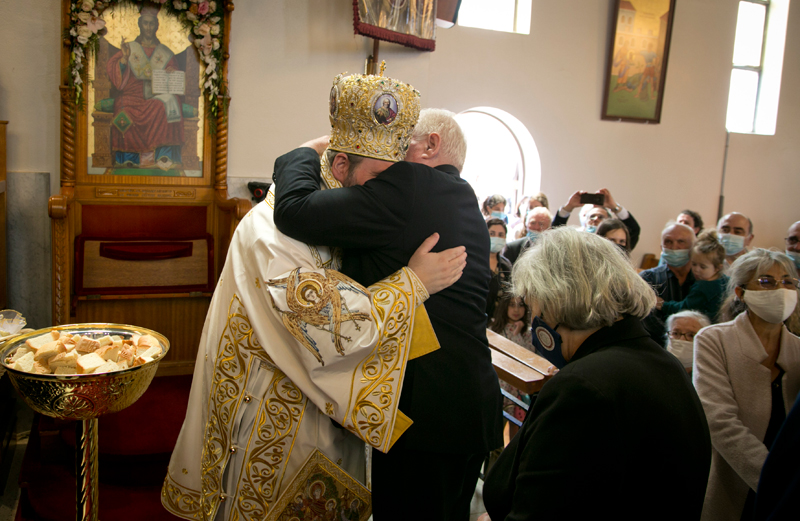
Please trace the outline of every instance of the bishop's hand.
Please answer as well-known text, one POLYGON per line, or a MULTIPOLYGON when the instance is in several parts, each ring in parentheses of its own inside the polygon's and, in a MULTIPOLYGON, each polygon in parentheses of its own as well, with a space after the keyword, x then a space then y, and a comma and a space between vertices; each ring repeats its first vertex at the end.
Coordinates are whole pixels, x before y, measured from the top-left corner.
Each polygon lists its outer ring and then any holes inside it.
POLYGON ((465 247, 461 246, 453 248, 437 253, 431 253, 431 249, 435 246, 439 239, 439 234, 435 233, 423 241, 410 260, 408 266, 422 282, 429 294, 432 295, 454 284, 461 276, 466 265, 467 254, 465 247))

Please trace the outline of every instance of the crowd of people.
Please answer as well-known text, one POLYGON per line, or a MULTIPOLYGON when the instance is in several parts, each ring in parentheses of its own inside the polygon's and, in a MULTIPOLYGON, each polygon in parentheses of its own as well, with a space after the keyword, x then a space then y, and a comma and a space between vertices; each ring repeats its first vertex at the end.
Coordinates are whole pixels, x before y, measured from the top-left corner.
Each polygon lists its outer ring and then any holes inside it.
POLYGON ((287 497, 302 510, 302 519, 367 519, 369 502, 374 520, 466 521, 482 467, 486 472, 483 521, 543 519, 784 519, 797 517, 800 417, 800 352, 797 269, 800 262, 800 221, 790 226, 785 253, 751 248, 754 224, 740 212, 725 215, 714 230, 704 232, 701 216, 686 209, 661 232, 661 265, 638 273, 629 259, 641 233, 635 217, 606 189, 576 192, 555 212, 544 193, 525 198, 510 212, 502 194, 475 205, 475 192, 460 175, 466 156, 466 140, 451 111, 421 108, 419 91, 382 75, 337 75, 329 95, 331 134, 308 142, 276 159, 271 191, 236 227, 203 329, 186 417, 162 488, 162 504, 183 519, 301 519, 282 509, 287 497), (502 384, 512 400, 504 401, 487 338, 487 327, 542 356, 552 364, 547 381, 536 398, 502 384), (524 422, 503 449, 503 409, 524 422), (398 106, 391 118, 384 117, 387 98, 398 106), (502 449, 490 469, 483 468, 488 454, 502 449), (578 209, 580 228, 565 226, 578 209))
MULTIPOLYGON (((595 419, 600 426, 609 417, 623 423, 621 386, 629 393, 643 393, 659 411, 680 411, 684 420, 666 424, 687 427, 687 418, 698 421, 693 431, 671 432, 647 435, 652 447, 675 444, 691 435, 697 443, 669 455, 672 459, 692 454, 691 461, 682 461, 682 476, 659 473, 660 487, 674 487, 673 479, 686 482, 695 470, 703 479, 702 520, 787 519, 799 516, 798 504, 798 426, 791 432, 790 411, 800 416, 800 309, 797 304, 800 261, 800 220, 789 227, 784 252, 751 247, 754 226, 748 217, 735 211, 720 218, 715 229, 705 229, 699 212, 684 210, 662 230, 659 266, 636 271, 628 259, 641 231, 631 213, 617 203, 607 188, 594 194, 601 203, 581 206, 579 228, 562 229, 586 192, 576 191, 543 227, 537 217, 550 214, 546 204, 515 211, 509 224, 524 223, 528 233, 500 249, 501 240, 492 238, 497 262, 492 264, 492 281, 499 289, 487 306, 491 329, 549 360, 561 372, 538 395, 520 434, 513 439, 489 475, 485 491, 490 519, 517 519, 560 496, 558 477, 588 479, 592 472, 582 465, 606 469, 613 466, 583 442, 555 464, 553 450, 555 439, 571 440, 569 421, 553 422, 554 408, 571 415, 595 419), (599 378, 602 357, 594 353, 598 332, 633 321, 632 314, 648 341, 637 336, 637 352, 619 349, 626 334, 618 333, 602 340, 618 346, 606 349, 604 371, 626 376, 617 381, 607 374, 599 378), (679 405, 685 383, 657 381, 663 373, 646 354, 653 346, 674 356, 691 379, 695 399, 679 405), (608 297, 624 303, 633 293, 644 306, 636 312, 620 309, 597 330, 588 318, 601 313, 608 297), (599 403, 597 395, 585 403, 571 403, 566 396, 579 392, 580 384, 589 385, 613 404, 599 403), (565 351, 562 342, 587 329, 589 340, 565 351), (531 307, 530 316, 520 316, 518 304, 503 305, 503 298, 524 299, 531 307), (711 449, 710 458, 697 451, 706 427, 711 449), (603 285, 624 272, 628 281, 615 289, 603 285), (777 445, 782 462, 766 465, 772 447, 777 445), (568 319, 572 306, 588 306, 576 313, 584 322, 568 319), (775 444, 782 424, 791 440, 775 444), (548 462, 564 474, 545 475, 548 462), (604 238, 618 247, 602 247, 596 237, 604 238), (532 336, 518 333, 532 323, 532 336), (639 367, 624 370, 638 356, 639 367), (565 383, 579 373, 582 382, 565 383), (652 400, 671 402, 663 409, 652 400), (551 349, 554 337, 563 348, 551 349), (637 375, 648 374, 648 382, 639 381, 637 375), (617 265, 604 274, 604 264, 617 265), (593 287, 582 293, 587 280, 593 287), (522 486, 528 494, 516 496, 522 486), (592 414, 579 407, 594 407, 592 414), (760 483, 769 490, 761 495, 760 483)), ((638 509, 653 504, 653 499, 635 483, 628 483, 638 509)), ((650 427, 643 406, 627 412, 637 419, 632 431, 646 432, 650 427)), ((504 222, 502 195, 493 195, 493 222, 504 222)), ((559 503, 559 514, 590 515, 593 509, 573 504, 567 510, 559 503)), ((674 503, 675 511, 654 517, 683 518, 693 506, 674 503)), ((612 445, 620 440, 605 435, 617 430, 604 425, 594 437, 612 445)), ((644 454, 648 449, 628 447, 614 454, 644 454)), ((683 501, 699 501, 686 490, 679 493, 683 501)), ((507 393, 531 400, 506 384, 507 393)), ((545 194, 537 194, 536 199, 547 201, 545 194)), ((604 498, 593 497, 596 507, 604 498)), ((646 464, 655 465, 650 454, 646 464)))

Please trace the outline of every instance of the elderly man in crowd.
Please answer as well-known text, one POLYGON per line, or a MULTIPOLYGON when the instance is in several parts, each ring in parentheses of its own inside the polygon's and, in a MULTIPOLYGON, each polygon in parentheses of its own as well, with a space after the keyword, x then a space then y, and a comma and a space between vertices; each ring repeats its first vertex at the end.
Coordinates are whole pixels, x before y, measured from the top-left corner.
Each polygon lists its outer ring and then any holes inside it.
MULTIPOLYGON (((602 221, 613 216, 611 212, 627 226, 630 234, 630 251, 634 248, 638 242, 640 231, 640 225, 627 209, 618 204, 607 188, 603 188, 596 193, 603 194, 605 198, 603 205, 583 205, 579 216, 582 228, 591 233, 595 233, 597 228, 602 221)), ((591 193, 584 191, 577 191, 570 196, 566 204, 562 206, 554 217, 552 223, 552 227, 558 227, 566 224, 573 210, 582 204, 580 200, 582 195, 591 193)))
POLYGON ((697 311, 689 310, 684 310, 669 316, 666 322, 667 336, 667 350, 679 359, 688 373, 691 374, 693 363, 693 344, 694 336, 703 328, 712 324, 706 315, 697 311))
POLYGON ((503 252, 503 256, 507 258, 513 265, 517 258, 535 242, 540 234, 551 227, 552 217, 550 211, 544 207, 535 207, 528 212, 526 222, 526 228, 527 232, 525 237, 508 243, 503 252))
MULTIPOLYGON (((695 240, 694 231, 688 226, 676 223, 668 226, 662 231, 661 240, 663 264, 641 272, 641 277, 652 286, 658 297, 666 301, 680 301, 686 298, 695 280, 691 271, 690 252, 695 240)), ((668 317, 660 310, 655 310, 643 321, 652 338, 663 345, 665 336, 664 320, 668 317)))
POLYGON ((797 221, 789 227, 785 241, 785 252, 792 260, 798 270, 800 270, 800 221, 797 221))
POLYGON ((732 212, 722 217, 718 222, 717 230, 721 244, 725 247, 726 253, 726 264, 731 265, 738 257, 747 252, 754 236, 752 220, 743 214, 736 212, 732 212))

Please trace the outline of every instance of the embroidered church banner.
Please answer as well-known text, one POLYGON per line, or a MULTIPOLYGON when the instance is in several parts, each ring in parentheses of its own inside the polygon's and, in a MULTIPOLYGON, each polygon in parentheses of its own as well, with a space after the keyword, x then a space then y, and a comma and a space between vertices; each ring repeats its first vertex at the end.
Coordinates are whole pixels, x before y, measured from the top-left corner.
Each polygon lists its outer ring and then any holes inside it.
MULTIPOLYGON (((355 33, 421 50, 433 51, 435 47, 435 32, 437 13, 437 0, 353 0, 355 33)), ((439 0, 451 6, 453 0, 439 0)))

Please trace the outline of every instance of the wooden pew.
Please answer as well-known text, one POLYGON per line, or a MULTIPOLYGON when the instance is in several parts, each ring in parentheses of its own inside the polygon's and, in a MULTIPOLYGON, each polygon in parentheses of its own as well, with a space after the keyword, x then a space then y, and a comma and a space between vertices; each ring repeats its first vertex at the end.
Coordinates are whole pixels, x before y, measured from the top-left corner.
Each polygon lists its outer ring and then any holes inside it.
POLYGON ((487 329, 487 338, 491 349, 492 361, 499 378, 509 383, 527 394, 538 392, 547 380, 552 376, 546 372, 552 364, 545 359, 509 340, 499 334, 487 329))

